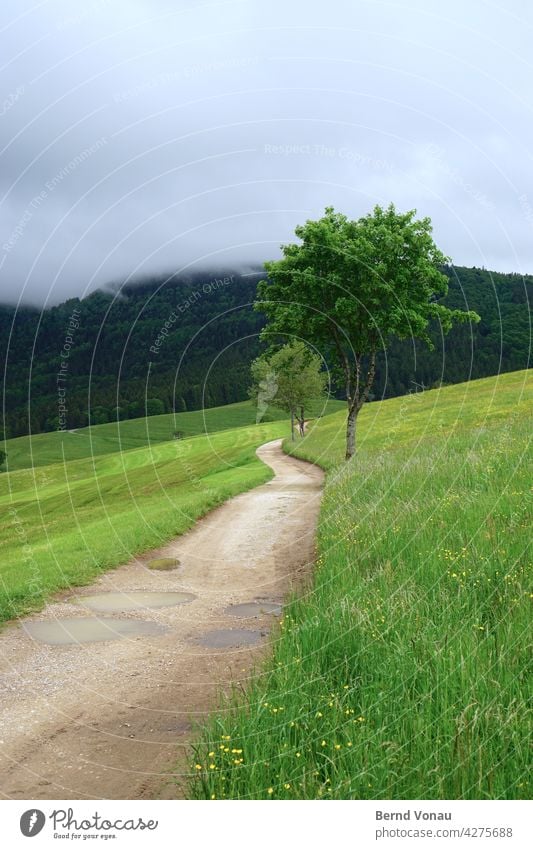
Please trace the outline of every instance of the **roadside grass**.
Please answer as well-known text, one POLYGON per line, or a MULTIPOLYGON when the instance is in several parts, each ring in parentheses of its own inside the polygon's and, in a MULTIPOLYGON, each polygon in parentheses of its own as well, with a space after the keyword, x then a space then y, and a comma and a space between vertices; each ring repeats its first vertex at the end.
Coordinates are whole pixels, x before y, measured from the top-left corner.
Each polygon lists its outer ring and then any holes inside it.
MULTIPOLYGON (((255 424, 257 408, 251 400, 225 406, 187 412, 146 417, 81 428, 74 431, 57 431, 10 439, 0 445, 8 454, 7 470, 12 471, 131 450, 174 440, 176 432, 183 438, 237 428, 255 424)), ((309 416, 323 415, 344 407, 343 402, 331 399, 310 405, 309 416)), ((264 424, 287 419, 287 414, 269 405, 263 420, 264 424)))
POLYGON ((359 454, 347 464, 339 462, 343 455, 344 414, 336 414, 320 421, 297 447, 284 446, 299 456, 317 461, 329 471, 320 515, 315 583, 305 596, 290 600, 273 638, 273 657, 257 671, 244 696, 235 693, 202 731, 191 767, 190 795, 195 798, 308 799, 507 799, 530 798, 529 768, 531 655, 530 645, 532 489, 531 445, 532 371, 510 374, 367 406, 359 418, 359 454))
POLYGON ((54 591, 89 582, 98 573, 125 562, 134 555, 163 544, 174 536, 183 533, 201 516, 230 497, 267 481, 273 474, 254 454, 259 444, 287 435, 288 421, 277 421, 167 442, 136 449, 0 474, 0 543, 2 554, 0 561, 0 622, 39 608, 54 591))

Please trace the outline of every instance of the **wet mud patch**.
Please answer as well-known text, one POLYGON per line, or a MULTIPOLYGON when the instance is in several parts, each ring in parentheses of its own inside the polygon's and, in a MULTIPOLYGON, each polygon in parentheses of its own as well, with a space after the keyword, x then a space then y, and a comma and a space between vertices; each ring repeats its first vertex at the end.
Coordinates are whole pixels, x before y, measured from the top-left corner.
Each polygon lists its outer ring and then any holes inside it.
POLYGON ((56 620, 27 622, 22 626, 25 631, 33 640, 50 645, 69 645, 121 639, 126 637, 144 635, 157 635, 166 633, 169 629, 159 623, 136 620, 128 620, 105 618, 87 617, 56 620))
POLYGON ((224 614, 230 616, 240 618, 251 618, 260 616, 265 614, 278 615, 282 614, 282 607, 281 603, 268 600, 262 600, 258 599, 251 602, 248 602, 230 605, 224 609, 224 614))
POLYGON ((124 611, 154 609, 191 603, 197 596, 191 593, 180 591, 157 592, 141 591, 133 591, 131 592, 113 592, 77 597, 71 600, 82 606, 98 612, 124 611))

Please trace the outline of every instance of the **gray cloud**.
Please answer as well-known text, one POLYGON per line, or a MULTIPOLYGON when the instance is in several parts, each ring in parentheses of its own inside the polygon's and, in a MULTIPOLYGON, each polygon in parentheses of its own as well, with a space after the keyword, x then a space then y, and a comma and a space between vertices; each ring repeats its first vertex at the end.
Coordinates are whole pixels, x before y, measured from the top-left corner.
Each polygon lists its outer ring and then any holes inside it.
POLYGON ((169 3, 158 0, 90 0, 81 8, 62 0, 32 4, 7 0, 0 40, 4 67, 0 111, 0 300, 55 303, 72 294, 81 295, 111 280, 182 268, 258 262, 278 255, 280 243, 291 239, 295 224, 331 205, 355 217, 389 200, 433 218, 437 243, 459 264, 474 264, 500 270, 533 271, 533 187, 526 177, 531 172, 532 90, 528 49, 531 38, 531 11, 525 0, 509 0, 503 9, 487 2, 400 0, 388 2, 261 2, 169 3))

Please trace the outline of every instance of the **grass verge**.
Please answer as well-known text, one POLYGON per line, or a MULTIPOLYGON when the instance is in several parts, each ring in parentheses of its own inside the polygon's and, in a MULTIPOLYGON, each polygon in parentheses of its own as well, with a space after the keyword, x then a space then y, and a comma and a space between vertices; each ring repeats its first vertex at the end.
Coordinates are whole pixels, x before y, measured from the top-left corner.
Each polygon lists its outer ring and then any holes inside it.
POLYGON ((320 421, 300 445, 287 448, 329 470, 318 530, 318 555, 314 585, 305 597, 290 601, 273 642, 273 657, 255 676, 244 700, 235 694, 202 732, 191 769, 190 795, 196 798, 309 799, 529 798, 528 765, 531 714, 528 686, 532 655, 526 641, 530 623, 531 433, 532 372, 515 373, 367 406, 360 417, 359 454, 349 464, 342 464, 344 415, 334 415, 320 421))

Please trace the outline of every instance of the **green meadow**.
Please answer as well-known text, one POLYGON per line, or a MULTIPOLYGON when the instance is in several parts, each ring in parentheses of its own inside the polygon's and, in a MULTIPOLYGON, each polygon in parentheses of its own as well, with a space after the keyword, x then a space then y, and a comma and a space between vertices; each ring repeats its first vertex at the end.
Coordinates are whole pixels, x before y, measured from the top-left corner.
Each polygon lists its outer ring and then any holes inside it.
MULTIPOLYGON (((177 433, 183 438, 250 425, 255 422, 256 409, 249 401, 221 407, 173 414, 167 414, 113 422, 74 430, 56 431, 11 439, 5 443, 9 471, 58 463, 125 451, 174 440, 177 433)), ((286 415, 271 407, 268 411, 268 421, 285 419, 286 415)))
MULTIPOLYGON (((10 439, 2 445, 8 456, 8 471, 60 463, 64 464, 74 460, 115 453, 185 438, 243 427, 255 423, 257 408, 250 400, 225 406, 172 414, 166 414, 108 423, 69 431, 55 431, 10 439)), ((325 415, 343 407, 345 403, 332 399, 310 405, 309 416, 325 415)), ((262 421, 266 423, 287 419, 287 414, 270 405, 262 421)))
MULTIPOLYGON (((46 433, 5 441, 9 471, 0 473, 0 543, 3 555, 0 564, 0 622, 41 607, 52 592, 88 582, 99 572, 123 563, 134 555, 160 545, 189 528, 199 517, 235 494, 263 483, 271 477, 271 470, 255 457, 255 448, 267 441, 287 435, 289 426, 286 414, 270 406, 261 423, 255 425, 256 407, 250 401, 224 407, 110 423, 72 431, 46 433)), ((344 405, 330 398, 311 407, 309 414, 317 416, 344 405)))
POLYGON ((171 441, 153 442, 148 446, 45 465, 37 465, 0 475, 0 509, 3 519, 0 529, 0 622, 40 607, 53 591, 89 582, 99 572, 125 562, 133 555, 160 545, 186 530, 201 516, 231 496, 265 482, 273 474, 254 454, 260 444, 287 434, 287 420, 243 427, 171 441))
POLYGON ((285 449, 323 466, 328 473, 319 522, 314 583, 306 593, 289 601, 272 639, 272 658, 258 669, 244 697, 236 692, 201 732, 191 767, 190 795, 197 798, 306 799, 507 799, 530 798, 528 775, 531 722, 531 648, 527 641, 531 620, 532 434, 533 371, 523 371, 367 405, 358 418, 358 456, 344 464, 344 413, 324 417, 295 448, 285 442, 285 449))

